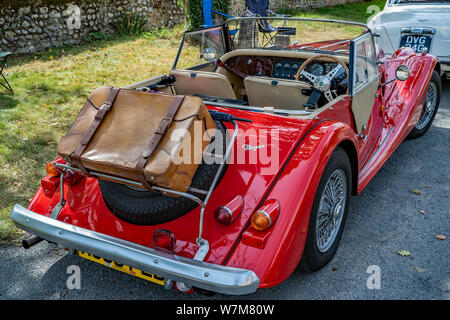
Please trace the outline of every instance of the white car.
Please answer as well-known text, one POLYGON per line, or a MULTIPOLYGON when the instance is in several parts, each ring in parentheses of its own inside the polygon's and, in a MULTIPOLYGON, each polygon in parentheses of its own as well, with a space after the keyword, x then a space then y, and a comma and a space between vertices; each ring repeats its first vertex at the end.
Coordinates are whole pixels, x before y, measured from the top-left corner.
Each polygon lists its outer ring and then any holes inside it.
POLYGON ((418 52, 428 52, 437 56, 441 63, 441 75, 445 74, 450 79, 450 0, 388 0, 384 10, 375 15, 368 25, 372 31, 380 36, 377 41, 380 46, 387 54, 391 54, 400 47, 410 47, 418 52))

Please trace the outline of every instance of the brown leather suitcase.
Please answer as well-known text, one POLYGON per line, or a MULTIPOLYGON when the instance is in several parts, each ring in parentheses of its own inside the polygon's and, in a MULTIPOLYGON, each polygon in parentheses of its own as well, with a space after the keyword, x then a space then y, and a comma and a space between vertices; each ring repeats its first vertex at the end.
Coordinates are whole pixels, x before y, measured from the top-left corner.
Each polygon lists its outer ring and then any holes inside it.
POLYGON ((57 150, 58 154, 74 167, 78 167, 86 174, 91 171, 139 182, 147 189, 154 185, 182 192, 186 192, 201 161, 203 154, 215 133, 215 124, 201 99, 197 97, 187 96, 178 96, 107 87, 100 87, 92 93, 69 130, 59 143, 57 150))

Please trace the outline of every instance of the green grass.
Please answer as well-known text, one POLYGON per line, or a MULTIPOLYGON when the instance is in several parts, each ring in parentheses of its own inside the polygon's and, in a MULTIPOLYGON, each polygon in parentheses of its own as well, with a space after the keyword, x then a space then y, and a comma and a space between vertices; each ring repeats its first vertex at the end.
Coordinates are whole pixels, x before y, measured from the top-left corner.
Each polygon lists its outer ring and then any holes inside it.
MULTIPOLYGON (((123 37, 106 39, 102 37, 85 45, 55 49, 33 55, 11 59, 6 71, 16 94, 12 97, 0 88, 0 241, 17 238, 20 233, 9 219, 9 213, 15 203, 27 205, 40 184, 40 180, 45 174, 45 164, 56 157, 55 149, 59 141, 78 113, 88 95, 97 87, 103 85, 124 86, 160 74, 166 73, 170 70, 182 36, 182 27, 179 26, 172 30, 161 29, 146 33, 140 37, 123 37)), ((377 4, 383 7, 385 1, 373 1, 307 11, 296 15, 303 16, 361 21, 367 20, 366 8, 370 5, 377 4)))
POLYGON ((374 0, 376 1, 363 2, 359 2, 355 3, 338 5, 330 7, 326 7, 298 12, 290 10, 277 10, 277 13, 290 14, 294 16, 301 17, 309 17, 316 18, 333 19, 353 21, 358 22, 367 23, 367 19, 374 13, 372 12, 367 13, 367 8, 374 5, 378 6, 381 10, 385 7, 386 0, 374 0))
POLYGON ((15 203, 27 205, 40 184, 40 180, 45 174, 45 164, 56 157, 56 146, 78 113, 88 95, 98 86, 105 85, 124 86, 150 77, 154 75, 166 73, 170 70, 182 35, 181 26, 167 32, 163 40, 154 36, 148 39, 140 37, 125 37, 93 42, 87 45, 55 49, 30 56, 12 59, 7 69, 7 77, 14 89, 15 95, 11 96, 4 90, 0 90, 0 240, 16 238, 18 232, 9 219, 9 213, 15 203))

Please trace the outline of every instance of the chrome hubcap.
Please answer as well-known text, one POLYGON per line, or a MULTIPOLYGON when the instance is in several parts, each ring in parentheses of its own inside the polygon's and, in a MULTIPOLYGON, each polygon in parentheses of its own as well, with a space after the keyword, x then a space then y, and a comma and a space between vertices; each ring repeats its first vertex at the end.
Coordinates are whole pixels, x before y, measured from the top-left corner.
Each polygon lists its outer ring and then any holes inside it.
POLYGON ((328 180, 321 197, 319 211, 316 223, 316 241, 317 247, 321 253, 328 251, 333 244, 339 231, 342 222, 346 204, 347 190, 347 182, 345 172, 341 169, 336 169, 328 180))
POLYGON ((431 82, 428 89, 423 109, 422 114, 420 118, 415 127, 420 130, 427 126, 431 119, 435 110, 437 102, 438 92, 437 87, 435 83, 431 82))

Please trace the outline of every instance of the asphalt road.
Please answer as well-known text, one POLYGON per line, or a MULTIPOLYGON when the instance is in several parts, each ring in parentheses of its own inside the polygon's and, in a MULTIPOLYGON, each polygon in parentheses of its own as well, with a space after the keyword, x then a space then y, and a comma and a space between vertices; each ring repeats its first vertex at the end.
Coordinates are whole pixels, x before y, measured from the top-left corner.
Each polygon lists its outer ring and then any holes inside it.
POLYGON ((265 289, 244 297, 232 297, 220 295, 208 298, 195 294, 184 294, 173 291, 166 291, 161 287, 145 281, 70 255, 50 244, 42 243, 28 250, 13 244, 0 246, 0 299, 302 299, 450 299, 450 161, 450 80, 443 83, 443 91, 440 109, 432 127, 426 135, 418 139, 404 141, 373 180, 359 196, 352 197, 350 210, 340 247, 332 262, 320 271, 313 274, 294 273, 285 281, 276 287, 265 289), (67 268, 72 265, 80 266, 81 273, 81 289, 68 290, 66 284, 68 277, 67 268), (367 289, 367 280, 371 274, 367 273, 368 266, 378 266, 380 273, 380 289, 367 289), (407 257, 396 254, 400 250, 407 250, 412 254, 407 257), (434 237, 439 234, 447 235, 447 240, 439 240, 434 237), (421 195, 413 194, 413 189, 421 190, 421 195))

